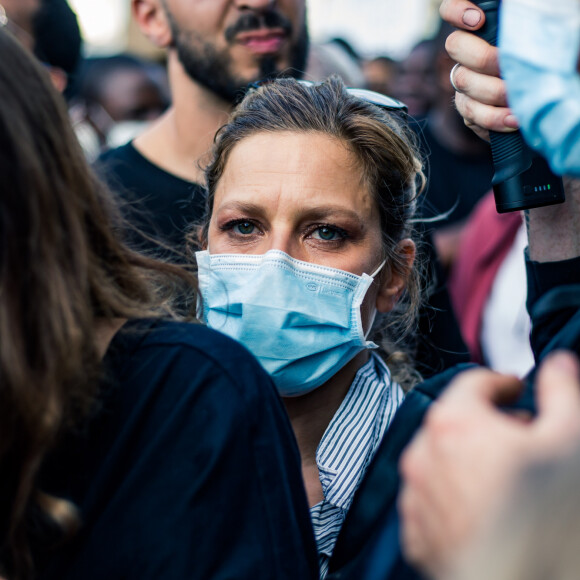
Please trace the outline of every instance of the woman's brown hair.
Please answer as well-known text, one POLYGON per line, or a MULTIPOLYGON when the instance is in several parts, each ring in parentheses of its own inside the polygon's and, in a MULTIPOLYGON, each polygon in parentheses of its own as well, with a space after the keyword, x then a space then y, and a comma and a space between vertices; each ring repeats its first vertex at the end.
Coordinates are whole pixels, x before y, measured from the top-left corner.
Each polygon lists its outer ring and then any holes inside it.
POLYGON ((404 340, 415 329, 416 317, 422 299, 421 284, 422 278, 421 267, 417 265, 409 270, 407 262, 398 245, 401 240, 414 235, 412 225, 417 203, 417 196, 423 188, 425 179, 412 132, 399 117, 350 93, 337 76, 320 83, 303 83, 294 79, 284 78, 267 83, 248 94, 239 105, 228 122, 216 135, 212 160, 206 169, 206 180, 208 193, 202 238, 206 238, 216 189, 232 150, 241 140, 260 132, 318 132, 339 139, 353 152, 359 163, 369 191, 373 196, 380 215, 383 252, 386 260, 383 276, 389 276, 393 272, 407 279, 406 289, 395 310, 384 317, 381 333, 384 349, 392 365, 399 367, 398 379, 408 386, 417 379, 410 365, 396 363, 408 360, 409 356, 401 350, 404 340))
POLYGON ((168 313, 169 298, 176 286, 193 288, 194 278, 182 269, 145 258, 128 250, 118 239, 121 226, 110 194, 89 169, 69 123, 67 111, 61 96, 52 88, 46 71, 4 30, 0 29, 0 276, 0 574, 11 580, 32 578, 33 568, 29 532, 39 527, 38 515, 56 522, 64 502, 42 495, 38 487, 38 475, 44 459, 64 430, 82 421, 96 400, 100 361, 96 348, 95 328, 102 321, 168 313))

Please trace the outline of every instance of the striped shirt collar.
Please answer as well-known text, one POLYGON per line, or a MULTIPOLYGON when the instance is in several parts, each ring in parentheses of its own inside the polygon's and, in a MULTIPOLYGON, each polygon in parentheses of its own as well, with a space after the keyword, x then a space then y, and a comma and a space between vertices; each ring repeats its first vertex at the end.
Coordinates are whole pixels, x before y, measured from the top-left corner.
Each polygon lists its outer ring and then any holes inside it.
POLYGON ((401 389, 398 384, 392 383, 389 369, 380 357, 373 354, 365 365, 360 368, 345 398, 327 428, 319 444, 316 455, 325 501, 346 510, 350 507, 355 490, 402 398, 402 393, 393 392, 401 389))
POLYGON ((359 369, 347 394, 326 430, 317 448, 316 459, 325 500, 310 509, 323 571, 331 554, 346 513, 352 502, 354 494, 384 434, 404 396, 402 388, 396 383, 392 382, 389 369, 379 356, 372 353, 368 362, 359 369))

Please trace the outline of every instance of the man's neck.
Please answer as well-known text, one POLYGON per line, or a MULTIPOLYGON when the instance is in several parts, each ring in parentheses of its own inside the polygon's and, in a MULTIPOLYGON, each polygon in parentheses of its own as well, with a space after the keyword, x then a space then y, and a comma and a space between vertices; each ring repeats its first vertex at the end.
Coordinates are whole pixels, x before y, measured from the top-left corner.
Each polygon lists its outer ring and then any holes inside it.
POLYGON ((169 58, 168 69, 173 102, 171 107, 154 125, 135 140, 134 144, 137 150, 150 161, 169 173, 189 181, 203 183, 203 175, 202 168, 208 160, 215 133, 227 120, 231 109, 230 105, 189 78, 173 52, 169 58))

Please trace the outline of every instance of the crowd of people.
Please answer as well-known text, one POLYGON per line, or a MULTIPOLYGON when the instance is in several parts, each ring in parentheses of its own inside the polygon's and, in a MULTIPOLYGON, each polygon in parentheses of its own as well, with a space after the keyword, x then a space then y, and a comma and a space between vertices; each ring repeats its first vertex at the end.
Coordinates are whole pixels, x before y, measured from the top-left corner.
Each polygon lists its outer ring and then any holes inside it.
POLYGON ((130 54, 83 59, 78 21, 66 0, 0 0, 0 378, 0 576, 2 580, 136 578, 389 580, 574 577, 577 527, 574 508, 580 444, 580 194, 579 119, 580 2, 569 0, 549 8, 540 0, 503 0, 498 49, 473 33, 485 25, 486 15, 468 0, 442 0, 440 33, 419 43, 402 63, 385 57, 365 61, 342 39, 319 45, 309 42, 305 0, 132 0, 133 17, 146 36, 167 54, 167 68, 130 54), (491 189, 493 167, 487 133, 517 131, 565 178, 566 202, 555 206, 497 216, 491 189), (537 532, 541 525, 557 538, 547 542, 537 532))

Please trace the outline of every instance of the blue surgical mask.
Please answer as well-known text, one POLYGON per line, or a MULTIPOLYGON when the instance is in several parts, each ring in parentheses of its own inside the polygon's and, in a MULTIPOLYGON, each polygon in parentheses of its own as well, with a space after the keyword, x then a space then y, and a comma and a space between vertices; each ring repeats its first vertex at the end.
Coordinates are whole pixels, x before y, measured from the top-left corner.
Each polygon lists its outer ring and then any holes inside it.
POLYGON ((257 358, 273 379, 281 395, 287 397, 303 395, 322 385, 361 351, 378 347, 373 342, 367 341, 362 325, 360 308, 367 291, 381 267, 372 275, 364 274, 360 276, 340 270, 294 259, 282 251, 272 250, 262 255, 224 254, 211 254, 207 251, 196 252, 204 321, 207 325, 228 335, 245 345, 257 358))
POLYGON ((580 177, 580 75, 576 72, 580 47, 580 3, 576 0, 559 0, 555 3, 544 0, 511 0, 501 3, 499 38, 500 56, 500 65, 506 84, 509 104, 518 120, 522 134, 529 145, 546 158, 556 174, 580 177))

